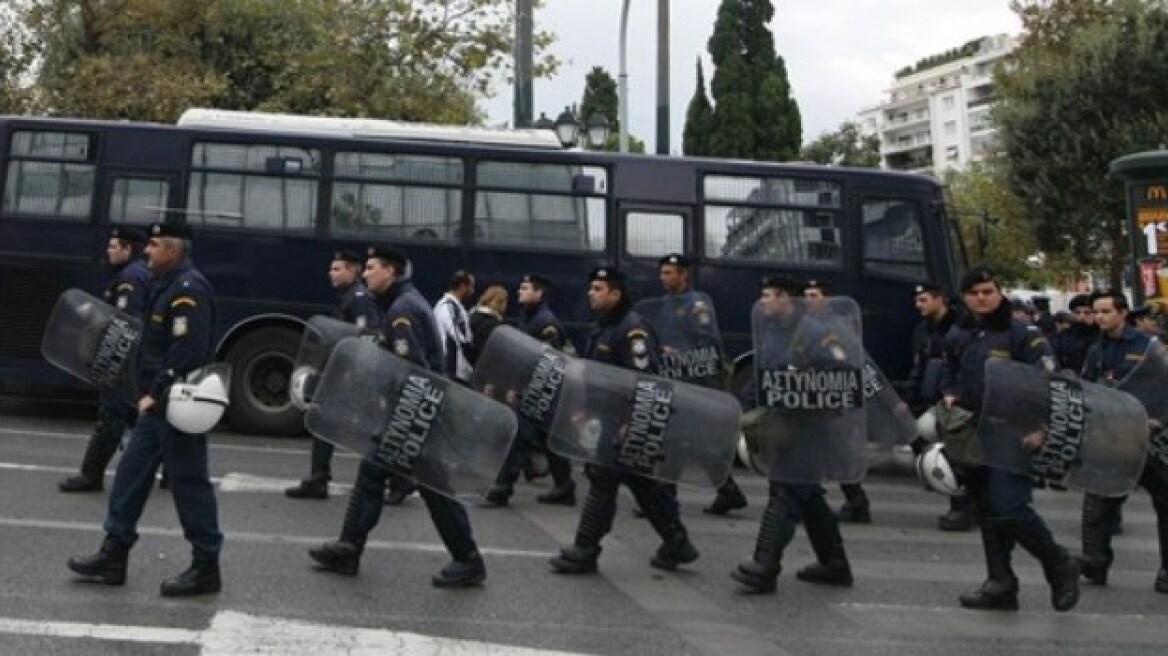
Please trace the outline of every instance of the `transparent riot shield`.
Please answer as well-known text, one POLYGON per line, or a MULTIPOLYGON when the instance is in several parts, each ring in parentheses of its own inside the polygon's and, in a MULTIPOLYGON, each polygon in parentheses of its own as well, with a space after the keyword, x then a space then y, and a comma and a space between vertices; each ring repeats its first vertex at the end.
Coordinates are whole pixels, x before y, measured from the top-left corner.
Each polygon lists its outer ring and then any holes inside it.
POLYGON ((635 304, 635 310, 653 329, 661 349, 660 358, 662 376, 708 387, 720 389, 723 385, 724 374, 722 362, 723 348, 712 300, 703 292, 689 292, 684 294, 645 299, 635 304))
POLYGON ((137 401, 136 363, 143 330, 142 320, 128 315, 109 304, 78 289, 72 288, 63 292, 58 298, 44 329, 41 350, 45 359, 55 366, 102 391, 111 393, 128 401, 137 401))
POLYGON ((315 389, 319 383, 320 375, 324 369, 333 350, 343 338, 360 335, 361 329, 356 325, 323 315, 314 315, 306 320, 294 370, 290 380, 290 399, 298 409, 305 410, 312 401, 315 389))
POLYGON ((1148 458, 1158 461, 1163 467, 1168 468, 1168 350, 1159 340, 1153 339, 1145 353, 1144 359, 1117 384, 1117 389, 1127 392, 1137 399, 1144 407, 1149 420, 1149 435, 1148 458))
POLYGON ((476 363, 472 383, 473 387, 485 396, 505 404, 527 420, 531 420, 541 432, 546 432, 552 421, 561 393, 564 373, 571 358, 565 354, 513 327, 501 325, 492 332, 476 363))
POLYGON ((333 351, 305 417, 305 425, 314 436, 361 455, 371 452, 380 463, 423 486, 452 498, 460 494, 481 494, 491 486, 509 450, 517 428, 515 414, 505 406, 437 374, 398 357, 367 340, 352 337, 342 340, 333 351))
POLYGON ((833 479, 845 483, 862 481, 867 469, 863 376, 865 354, 861 345, 860 310, 851 298, 803 299, 781 295, 757 301, 751 314, 755 355, 755 394, 758 407, 765 409, 753 429, 758 456, 757 463, 772 480, 793 483, 819 483, 833 479))
POLYGON ((568 458, 664 481, 707 487, 721 485, 728 477, 738 439, 741 410, 737 400, 731 395, 695 385, 587 360, 571 360, 563 374, 561 399, 549 431, 549 448, 568 458))
POLYGON ((870 465, 890 457, 892 447, 909 443, 917 436, 917 423, 908 406, 901 398, 882 371, 869 355, 865 354, 863 373, 864 409, 870 465))
POLYGON ((1124 496, 1134 488, 1142 470, 1147 449, 1147 416, 1142 405, 1130 394, 1071 376, 1048 372, 1036 366, 1010 360, 991 359, 986 362, 985 396, 978 426, 982 463, 988 466, 1025 475, 1038 475, 1076 489, 1104 496, 1124 496))

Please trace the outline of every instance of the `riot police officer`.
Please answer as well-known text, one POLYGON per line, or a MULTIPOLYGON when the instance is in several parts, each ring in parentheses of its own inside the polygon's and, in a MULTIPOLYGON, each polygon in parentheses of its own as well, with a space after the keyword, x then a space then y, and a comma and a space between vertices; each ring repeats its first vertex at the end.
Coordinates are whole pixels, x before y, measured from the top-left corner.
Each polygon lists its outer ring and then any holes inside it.
POLYGON ((1068 305, 1073 317, 1069 327, 1057 334, 1054 338, 1053 348, 1059 367, 1081 374, 1089 348, 1099 339, 1099 330, 1094 321, 1091 296, 1087 294, 1073 296, 1068 305))
MULTIPOLYGON (((1160 363, 1167 362, 1162 344, 1154 344, 1148 335, 1127 325, 1128 305, 1126 297, 1122 293, 1113 291, 1096 295, 1092 302, 1095 321, 1101 333, 1099 340, 1089 351, 1083 370, 1083 377, 1088 380, 1116 384, 1122 381, 1148 358, 1159 358, 1160 363)), ((1120 510, 1127 497, 1105 497, 1088 492, 1084 496, 1082 515, 1082 555, 1078 560, 1082 575, 1089 583, 1105 586, 1114 555, 1111 545, 1114 526, 1118 523, 1120 510)), ((1168 454, 1162 454, 1152 448, 1138 482, 1150 493, 1157 520, 1161 565, 1154 582, 1154 590, 1168 595, 1168 463, 1164 459, 1168 454)), ((1158 377, 1153 382, 1157 394, 1162 394, 1162 386, 1168 381, 1158 377)), ((1164 427, 1153 424, 1152 431, 1159 432, 1164 427)), ((1168 372, 1161 366, 1161 375, 1168 372)), ((1150 417, 1158 424, 1160 418, 1150 417)))
MULTIPOLYGON (((79 473, 57 483, 60 492, 93 492, 102 490, 104 471, 120 444, 126 428, 135 420, 137 413, 133 405, 120 398, 114 392, 103 392, 99 402, 97 423, 88 442, 79 473)), ((143 316, 150 275, 142 255, 145 236, 140 230, 128 227, 113 227, 106 248, 106 262, 113 275, 104 293, 103 299, 122 311, 135 317, 143 316)))
MULTIPOLYGON (((576 504, 576 485, 572 477, 572 467, 569 460, 547 449, 547 436, 529 417, 519 414, 519 434, 493 488, 486 495, 484 507, 502 507, 508 504, 520 471, 537 449, 546 453, 549 471, 553 479, 553 488, 547 492, 539 494, 536 498, 539 503, 572 506, 576 504)), ((571 348, 562 324, 547 304, 552 282, 543 275, 533 272, 523 275, 518 290, 518 299, 521 309, 519 328, 527 334, 558 350, 571 348)))
MULTIPOLYGON (((443 353, 431 307, 403 274, 407 270, 408 258, 401 250, 387 246, 369 248, 364 276, 368 289, 373 293, 382 312, 379 343, 397 356, 433 371, 442 372, 443 353)), ((377 447, 374 443, 362 459, 338 540, 329 542, 310 550, 310 555, 324 570, 351 576, 356 575, 368 535, 380 519, 388 479, 395 474, 377 459, 377 447)), ((485 565, 474 540, 468 515, 461 503, 423 486, 420 491, 436 529, 453 560, 432 577, 432 584, 439 587, 465 587, 480 584, 486 577, 485 565)))
MULTIPOLYGON (((663 542, 651 560, 652 567, 672 571, 679 565, 694 562, 699 555, 680 519, 677 503, 668 486, 637 474, 590 464, 585 468, 590 484, 573 545, 565 548, 549 561, 554 572, 565 574, 595 573, 601 548, 600 541, 611 530, 620 483, 628 486, 645 515, 663 542)), ((590 272, 588 297, 595 319, 584 357, 597 361, 646 373, 657 371, 657 346, 653 333, 631 306, 625 275, 613 267, 602 267, 590 272)), ((617 421, 609 421, 605 427, 603 421, 599 440, 614 439, 617 421)))
MULTIPOLYGON (((1031 479, 1026 476, 969 462, 957 444, 946 439, 950 459, 963 463, 971 496, 981 518, 981 534, 988 572, 988 578, 978 590, 960 597, 960 604, 965 608, 995 610, 1017 610, 1018 581, 1011 564, 1011 553, 1015 544, 1019 544, 1040 561, 1051 590, 1052 607, 1061 612, 1073 608, 1079 597, 1077 564, 1056 541, 1044 521, 1032 506, 1031 479)), ((941 386, 945 405, 959 407, 976 415, 980 412, 985 389, 985 365, 988 358, 1008 358, 1053 370, 1055 365, 1049 344, 1037 327, 1025 325, 1011 317, 1011 304, 1003 295, 994 272, 984 266, 967 271, 962 279, 960 288, 969 313, 950 334, 946 343, 946 357, 941 386)), ((977 436, 965 435, 972 441, 977 436)))
MULTIPOLYGON (((361 280, 362 258, 352 251, 338 251, 333 254, 328 273, 329 281, 338 298, 332 317, 354 324, 361 330, 376 330, 379 324, 379 308, 361 280)), ((326 441, 312 437, 310 476, 298 484, 285 490, 286 497, 300 499, 326 499, 328 495, 328 483, 331 479, 331 461, 334 451, 333 445, 326 441)))
POLYGON ((162 596, 186 596, 218 592, 221 587, 219 555, 223 540, 218 524, 216 497, 209 477, 207 435, 184 433, 169 424, 162 406, 177 403, 167 397, 172 384, 211 361, 214 348, 214 292, 207 279, 190 263, 191 231, 184 221, 170 221, 152 226, 145 254, 153 277, 146 305, 147 315, 138 365, 141 394, 137 407, 140 416, 117 469, 104 524, 106 535, 97 554, 71 558, 67 566, 79 574, 101 578, 106 584, 121 585, 125 580, 129 551, 139 537, 136 528, 161 461, 170 473, 173 497, 185 538, 192 544, 193 560, 189 568, 161 585, 162 596))

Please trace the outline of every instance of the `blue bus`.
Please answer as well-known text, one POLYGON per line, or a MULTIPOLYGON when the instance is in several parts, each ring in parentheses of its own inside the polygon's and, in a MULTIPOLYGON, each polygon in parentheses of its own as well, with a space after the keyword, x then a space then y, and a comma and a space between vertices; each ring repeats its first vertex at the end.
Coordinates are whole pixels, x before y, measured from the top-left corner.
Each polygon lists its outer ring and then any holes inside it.
POLYGON ((964 262, 956 226, 946 218, 941 186, 926 176, 875 170, 696 158, 635 156, 561 149, 549 131, 499 131, 193 109, 177 125, 0 116, 0 386, 11 392, 69 388, 72 384, 42 361, 39 351, 42 328, 56 296, 71 285, 96 291, 101 285, 100 259, 110 224, 148 224, 168 212, 184 213, 195 228, 194 260, 220 293, 218 358, 233 363, 231 420, 239 431, 277 434, 298 432, 301 418, 288 401, 288 380, 304 317, 329 311, 334 300, 325 275, 332 250, 385 242, 401 245, 413 258, 415 282, 433 300, 451 271, 460 267, 513 288, 524 271, 540 271, 554 283, 551 304, 579 341, 589 318, 584 273, 596 266, 617 264, 628 272, 635 296, 659 294, 655 263, 662 254, 681 251, 695 258, 695 285, 715 298, 720 325, 741 377, 749 368, 749 316, 762 274, 779 271, 829 282, 838 293, 856 297, 864 313, 866 345, 892 379, 904 379, 910 366, 909 334, 917 317, 910 298, 913 285, 930 280, 951 286, 964 262))

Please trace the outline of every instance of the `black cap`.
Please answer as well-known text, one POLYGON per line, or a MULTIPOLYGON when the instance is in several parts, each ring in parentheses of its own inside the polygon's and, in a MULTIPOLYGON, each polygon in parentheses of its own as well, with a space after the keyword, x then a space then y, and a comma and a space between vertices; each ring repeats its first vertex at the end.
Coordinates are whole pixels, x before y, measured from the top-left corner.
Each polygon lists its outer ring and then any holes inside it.
POLYGON ((921 294, 927 293, 939 297, 948 297, 946 290, 941 286, 934 283, 925 283, 914 286, 912 294, 914 297, 921 294))
POLYGON ((376 258, 388 263, 395 265, 400 270, 404 269, 408 262, 408 258, 403 251, 392 246, 384 245, 379 246, 375 245, 367 248, 367 257, 372 258, 376 258))
POLYGON ((177 219, 169 219, 163 222, 151 224, 149 232, 150 237, 165 237, 189 240, 194 236, 189 225, 185 220, 177 219))
POLYGON ((1043 309, 1049 309, 1049 305, 1051 300, 1050 297, 1044 294, 1037 294, 1031 297, 1031 301, 1035 307, 1043 309))
POLYGON ((624 273, 615 267, 606 266, 594 269, 589 274, 589 281, 596 281, 598 280, 608 282, 623 287, 626 281, 626 277, 624 273))
POLYGON ((779 289, 784 291, 793 296, 798 295, 802 292, 803 286, 794 278, 788 275, 782 274, 773 274, 762 277, 761 286, 764 289, 779 289))
POLYGON ((133 227, 121 226, 115 226, 111 228, 109 237, 112 239, 117 239, 128 242, 133 245, 140 245, 146 242, 146 238, 145 233, 138 229, 133 227))
POLYGON ((333 253, 332 261, 342 261, 357 265, 363 264, 364 260, 355 252, 348 250, 338 250, 333 253))
POLYGON ((521 282, 526 282, 545 290, 550 289, 552 285, 551 280, 540 274, 532 272, 530 273, 526 273, 521 277, 521 282))
POLYGON ((692 263, 691 259, 684 255, 679 253, 670 253, 659 259, 658 263, 658 267, 669 265, 688 269, 692 263))
POLYGON ((978 284, 989 282, 998 284, 995 273, 990 268, 982 266, 971 269, 964 274, 960 282, 960 289, 963 294, 969 291, 973 287, 978 284))
POLYGON ((1090 294, 1078 294, 1071 298, 1068 304, 1068 308, 1072 311, 1080 307, 1085 307, 1090 308, 1092 305, 1092 298, 1090 294))
POLYGON ((814 289, 820 290, 825 295, 831 295, 831 287, 827 282, 816 279, 809 279, 803 287, 803 291, 814 289))

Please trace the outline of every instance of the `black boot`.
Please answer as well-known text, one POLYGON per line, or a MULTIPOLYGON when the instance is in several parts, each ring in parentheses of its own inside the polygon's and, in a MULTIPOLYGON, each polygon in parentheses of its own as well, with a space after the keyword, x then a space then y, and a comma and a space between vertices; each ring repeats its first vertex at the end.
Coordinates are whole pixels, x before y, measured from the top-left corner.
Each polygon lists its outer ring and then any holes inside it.
POLYGON ((726 515, 729 511, 747 507, 747 498, 731 476, 723 485, 718 488, 716 496, 710 506, 703 508, 703 512, 719 516, 726 515))
POLYGON ((220 570, 217 562, 202 562, 195 561, 188 568, 175 577, 164 581, 160 587, 161 595, 167 597, 180 597, 193 596, 221 592, 221 581, 220 570))
POLYGON ((285 495, 290 498, 297 499, 315 499, 322 500, 328 498, 328 487, 329 477, 326 475, 317 475, 303 480, 296 486, 285 489, 285 495))
POLYGON ((871 523, 870 504, 862 485, 858 483, 852 484, 841 484, 841 489, 845 496, 845 502, 840 508, 837 514, 838 521, 849 523, 871 523))
POLYGON ((99 492, 103 490, 103 478, 99 477, 92 478, 82 473, 69 477, 58 482, 58 488, 60 492, 68 493, 81 492, 99 492))
POLYGON ((849 587, 853 585, 853 578, 837 521, 822 497, 816 497, 808 503, 803 515, 803 522, 818 562, 801 569, 795 574, 799 580, 825 585, 849 587))
POLYGON ((983 518, 981 524, 982 539, 988 575, 987 579, 978 590, 960 596, 960 605, 965 608, 983 610, 1018 610, 1018 580, 1012 569, 1010 553, 1013 547, 1013 540, 1004 528, 1001 521, 983 518))
POLYGON ((1050 587, 1052 607, 1057 611, 1068 611, 1076 605, 1080 595, 1079 584, 1080 573, 1077 561, 1069 556, 1064 548, 1057 544, 1049 530, 1036 513, 1031 512, 1022 519, 1012 521, 1007 524, 1016 542, 1041 562, 1045 577, 1050 587))
POLYGON ((799 516, 791 498, 772 482, 767 506, 763 514, 752 560, 738 565, 735 571, 731 572, 731 578, 743 585, 746 592, 754 594, 775 592, 777 578, 781 570, 781 559, 783 551, 793 537, 799 516))
POLYGON ((535 451, 531 451, 523 468, 523 475, 526 481, 530 482, 549 475, 549 465, 547 457, 542 453, 535 451))
POLYGON ((379 517, 385 493, 384 483, 379 478, 375 478, 374 466, 362 461, 357 479, 352 490, 342 525, 340 540, 327 542, 309 551, 310 557, 327 571, 354 577, 358 572, 361 556, 368 533, 379 517))
POLYGON ((573 545, 562 549, 560 554, 551 559, 550 563, 555 573, 570 574, 596 573, 598 557, 601 551, 600 541, 611 528, 611 524, 615 509, 616 484, 600 486, 594 481, 585 500, 573 545))
POLYGON ((563 548, 560 553, 549 560, 554 573, 565 574, 585 574, 597 572, 598 567, 597 561, 602 548, 598 546, 584 547, 575 545, 563 548))
POLYGON ((486 578, 486 567, 479 552, 475 551, 464 561, 453 560, 440 570, 432 579, 432 583, 435 587, 446 588, 469 587, 481 584, 486 578))
POLYGON ((319 547, 309 550, 310 557, 321 566, 324 570, 348 576, 356 576, 358 572, 362 550, 355 545, 342 541, 325 542, 319 547))
POLYGON ((967 495, 950 497, 950 508, 948 512, 940 517, 938 521, 939 529, 943 531, 953 531, 962 532, 972 530, 975 524, 973 514, 972 505, 967 495))
POLYGON ((545 504, 560 505, 572 507, 576 505, 576 486, 575 482, 569 479, 565 485, 556 487, 536 497, 537 502, 545 504))
POLYGON ((83 576, 98 577, 105 585, 123 585, 126 581, 129 548, 125 545, 111 536, 106 536, 97 552, 87 556, 77 556, 69 559, 67 565, 69 569, 83 576))
POLYGON ((496 484, 487 492, 483 499, 478 505, 482 508, 501 508, 509 505, 509 500, 514 490, 508 486, 501 486, 496 484))
POLYGON ((123 417, 114 412, 108 410, 103 406, 99 408, 97 422, 86 448, 79 474, 58 482, 59 491, 67 493, 80 492, 98 492, 103 490, 104 471, 119 447, 127 422, 123 417))
POLYGON ((1088 493, 1084 495, 1081 526, 1082 556, 1077 559, 1081 575, 1090 583, 1097 585, 1106 585, 1109 567, 1113 561, 1114 555, 1111 545, 1112 527, 1116 520, 1122 500, 1109 498, 1088 493))

